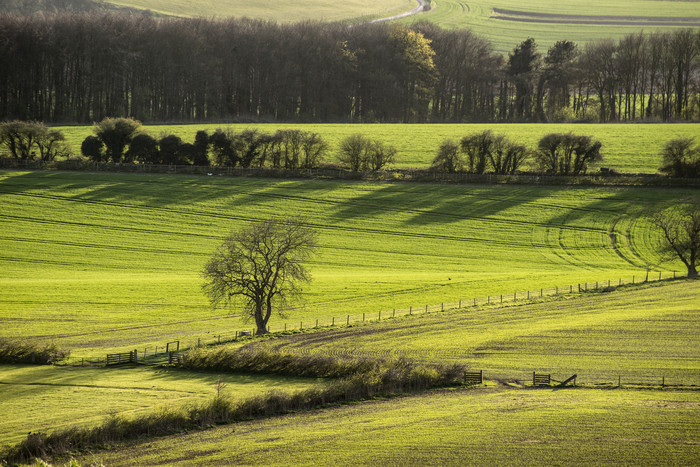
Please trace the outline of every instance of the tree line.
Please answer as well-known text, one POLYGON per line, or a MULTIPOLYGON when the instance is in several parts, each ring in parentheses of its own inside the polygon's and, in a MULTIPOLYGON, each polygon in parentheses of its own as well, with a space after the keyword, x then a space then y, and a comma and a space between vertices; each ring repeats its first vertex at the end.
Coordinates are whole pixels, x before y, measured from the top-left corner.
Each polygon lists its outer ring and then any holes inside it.
MULTIPOLYGON (((238 133, 232 129, 218 129, 211 133, 205 130, 197 131, 193 143, 184 142, 178 135, 163 133, 157 138, 146 133, 140 122, 130 118, 105 118, 93 126, 93 135, 86 136, 81 145, 81 153, 84 158, 94 162, 153 164, 286 169, 311 169, 326 166, 343 168, 357 172, 379 172, 397 160, 398 152, 393 146, 357 133, 343 139, 333 153, 331 145, 318 133, 296 129, 281 129, 271 134, 248 128, 238 133)), ((511 140, 505 136, 486 130, 466 135, 458 141, 447 139, 439 145, 430 167, 434 172, 513 175, 527 171, 548 175, 576 176, 586 174, 590 166, 603 160, 602 143, 590 136, 567 133, 552 133, 544 135, 533 148, 511 140)), ((4 152, 12 158, 49 161, 71 157, 72 153, 62 132, 40 122, 12 121, 0 123, 0 156, 4 152)), ((674 138, 666 143, 661 152, 664 161, 658 171, 674 177, 700 178, 700 145, 692 138, 674 138)))
POLYGON ((142 121, 219 121, 378 122, 455 122, 693 120, 700 116, 700 30, 683 29, 672 33, 630 34, 617 41, 603 40, 582 47, 564 40, 541 52, 533 38, 526 39, 505 57, 495 52, 487 41, 467 30, 445 30, 426 22, 409 27, 383 24, 348 25, 310 22, 284 24, 248 19, 206 20, 95 13, 58 13, 28 16, 0 15, 0 62, 7 65, 0 68, 0 118, 85 123, 111 116, 131 116, 142 121))

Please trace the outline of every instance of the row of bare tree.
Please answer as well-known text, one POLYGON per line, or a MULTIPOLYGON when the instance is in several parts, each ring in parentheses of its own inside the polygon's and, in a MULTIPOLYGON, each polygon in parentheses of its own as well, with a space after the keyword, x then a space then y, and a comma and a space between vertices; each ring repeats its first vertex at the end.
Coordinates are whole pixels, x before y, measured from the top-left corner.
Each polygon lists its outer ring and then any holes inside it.
POLYGON ((0 15, 0 103, 0 119, 39 120, 49 122, 93 122, 108 116, 131 116, 143 121, 206 121, 221 120, 357 122, 415 122, 617 120, 694 120, 700 116, 700 31, 685 30, 669 33, 627 35, 618 41, 604 41, 587 44, 582 50, 570 41, 560 41, 542 55, 533 39, 524 40, 506 58, 495 53, 488 42, 467 30, 444 30, 425 22, 409 28, 381 24, 352 26, 307 22, 289 25, 253 20, 160 19, 137 15, 63 13, 26 16, 0 15))

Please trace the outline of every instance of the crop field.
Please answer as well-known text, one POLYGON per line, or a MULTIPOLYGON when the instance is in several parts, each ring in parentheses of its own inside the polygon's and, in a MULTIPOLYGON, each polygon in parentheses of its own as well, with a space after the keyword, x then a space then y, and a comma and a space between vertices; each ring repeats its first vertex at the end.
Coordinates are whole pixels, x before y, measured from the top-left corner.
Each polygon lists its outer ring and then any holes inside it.
POLYGON ((242 0, 211 0, 194 2, 186 0, 108 0, 108 2, 120 6, 154 11, 166 15, 190 17, 245 17, 282 22, 293 22, 309 20, 324 21, 337 21, 353 19, 390 16, 415 8, 416 2, 411 0, 345 0, 339 1, 317 0, 257 0, 253 2, 242 0))
POLYGON ((307 327, 317 319, 431 305, 479 297, 581 283, 642 277, 645 271, 684 271, 680 263, 661 263, 656 251, 658 236, 642 215, 695 193, 684 189, 526 187, 508 186, 450 186, 430 184, 369 183, 233 178, 171 175, 153 176, 97 173, 7 172, 0 176, 0 337, 43 339, 74 350, 73 356, 102 355, 108 349, 129 350, 163 344, 171 340, 212 336, 224 330, 251 329, 240 321, 238 309, 212 311, 200 289, 202 267, 226 233, 252 220, 283 215, 303 216, 320 233, 318 253, 310 264, 313 282, 305 288, 306 302, 287 311, 287 317, 270 322, 274 331, 287 322, 296 327, 305 319, 307 327))
POLYGON ((181 407, 210 400, 217 394, 217 383, 221 381, 220 391, 235 399, 243 399, 273 390, 292 392, 305 389, 321 382, 315 379, 258 375, 238 375, 190 372, 165 368, 144 367, 128 368, 60 367, 25 365, 1 365, 0 370, 0 411, 3 415, 0 419, 0 447, 16 443, 26 436, 28 432, 49 431, 69 426, 97 424, 113 414, 132 416, 148 413, 169 407, 181 407))
POLYGON ((663 376, 666 384, 700 385, 700 325, 697 321, 700 281, 683 281, 671 284, 605 293, 587 294, 577 298, 565 297, 536 304, 468 308, 464 310, 423 315, 418 310, 417 317, 384 321, 368 325, 297 335, 248 345, 287 352, 316 353, 326 355, 378 358, 406 358, 427 363, 458 362, 484 372, 484 378, 527 382, 532 380, 532 371, 552 374, 559 382, 576 373, 578 384, 638 384, 661 385, 663 376))
POLYGON ((696 465, 699 461, 700 425, 696 422, 700 406, 700 393, 671 390, 656 391, 579 389, 571 390, 523 390, 493 388, 484 390, 453 390, 437 391, 423 395, 384 400, 245 423, 130 445, 126 447, 79 458, 85 464, 97 462, 115 466, 128 465, 242 464, 251 465, 400 465, 557 465, 563 462, 585 465, 650 465, 696 465))
POLYGON ((515 46, 529 37, 534 37, 543 53, 558 40, 571 40, 582 46, 589 41, 606 38, 617 38, 635 32, 669 31, 681 28, 697 28, 700 24, 700 4, 688 0, 653 2, 642 0, 619 0, 612 2, 600 0, 563 0, 555 3, 543 0, 530 1, 516 0, 433 0, 430 11, 400 21, 407 24, 417 21, 427 20, 446 28, 469 28, 475 33, 491 42, 495 50, 505 54, 512 51, 515 46))
MULTIPOLYGON (((459 140, 468 134, 489 130, 534 148, 541 137, 546 134, 571 132, 591 136, 601 141, 604 160, 599 166, 610 167, 620 172, 637 173, 656 173, 662 162, 660 152, 666 142, 676 137, 693 137, 700 133, 700 124, 410 124, 239 124, 231 125, 196 124, 192 125, 150 125, 145 127, 147 132, 156 138, 166 134, 175 134, 188 142, 193 142, 196 132, 200 130, 214 131, 218 128, 231 128, 238 132, 250 128, 269 133, 281 129, 296 128, 306 131, 319 133, 331 146, 331 162, 335 161, 335 152, 343 139, 352 134, 361 133, 369 137, 383 141, 397 148, 398 154, 394 167, 426 168, 430 165, 440 144, 447 139, 459 140)), ((93 132, 90 126, 59 127, 64 133, 75 154, 80 154, 81 142, 93 132)), ((594 173, 600 167, 594 166, 589 170, 594 173)))

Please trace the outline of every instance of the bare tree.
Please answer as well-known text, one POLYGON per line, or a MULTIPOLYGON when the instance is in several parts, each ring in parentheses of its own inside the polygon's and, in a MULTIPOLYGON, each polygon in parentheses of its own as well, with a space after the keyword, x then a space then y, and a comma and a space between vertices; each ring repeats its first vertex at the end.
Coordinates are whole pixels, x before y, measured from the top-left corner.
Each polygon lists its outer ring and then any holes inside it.
POLYGON ((238 300, 242 303, 245 315, 255 320, 258 335, 267 333, 267 324, 273 312, 281 313, 280 308, 291 299, 299 297, 302 291, 301 284, 310 281, 310 276, 303 263, 310 257, 316 244, 317 233, 305 225, 302 221, 289 219, 281 220, 270 219, 249 225, 228 235, 204 268, 202 273, 205 280, 202 288, 214 307, 220 304, 232 304, 238 300))
POLYGON ((688 277, 698 277, 697 265, 700 254, 700 202, 696 199, 688 204, 683 208, 678 208, 660 211, 653 214, 651 220, 654 225, 659 228, 663 236, 664 254, 672 258, 677 257, 684 263, 687 268, 688 277))

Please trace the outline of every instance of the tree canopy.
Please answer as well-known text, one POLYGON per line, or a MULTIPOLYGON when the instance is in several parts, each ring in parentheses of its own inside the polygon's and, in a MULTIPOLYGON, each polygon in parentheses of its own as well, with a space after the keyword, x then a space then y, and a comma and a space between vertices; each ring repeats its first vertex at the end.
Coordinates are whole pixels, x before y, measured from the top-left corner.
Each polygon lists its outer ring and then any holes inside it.
POLYGON ((213 306, 241 304, 244 315, 255 321, 258 335, 267 333, 267 323, 274 312, 281 314, 283 306, 293 299, 300 297, 302 284, 310 281, 310 275, 304 263, 310 258, 316 245, 317 233, 301 221, 296 219, 269 219, 263 221, 252 223, 228 235, 205 266, 202 272, 204 279, 203 290, 213 306))

